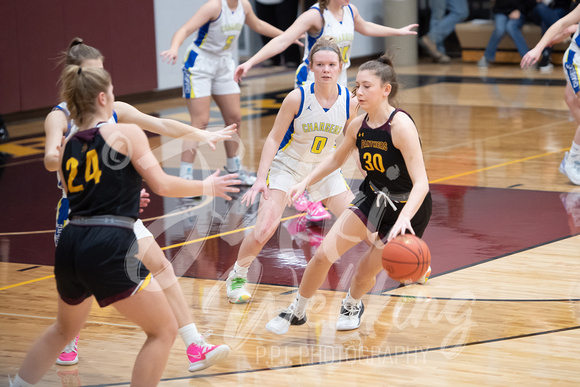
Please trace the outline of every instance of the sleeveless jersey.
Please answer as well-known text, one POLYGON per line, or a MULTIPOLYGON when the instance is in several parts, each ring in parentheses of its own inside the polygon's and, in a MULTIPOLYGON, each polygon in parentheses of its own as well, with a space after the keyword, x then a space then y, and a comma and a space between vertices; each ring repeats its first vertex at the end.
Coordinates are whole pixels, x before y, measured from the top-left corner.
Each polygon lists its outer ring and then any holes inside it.
MULTIPOLYGON (((231 54, 245 22, 245 14, 241 0, 238 1, 238 6, 233 12, 227 4, 227 0, 221 0, 222 6, 221 13, 215 21, 209 21, 199 29, 193 42, 189 47, 187 51, 194 49, 198 52, 200 51, 215 55, 222 55, 231 54)), ((190 57, 187 54, 185 58, 190 57)))
POLYGON ((580 52, 580 26, 579 26, 573 36, 569 48, 570 46, 570 49, 577 53, 580 52))
POLYGON ((70 205, 70 217, 75 216, 113 215, 131 217, 137 219, 139 212, 139 201, 142 179, 133 166, 129 157, 115 151, 109 146, 101 135, 98 126, 91 129, 80 131, 71 137, 65 148, 61 166, 68 191, 68 197, 70 205))
POLYGON ((397 112, 407 113, 399 109, 395 109, 390 116, 386 123, 377 128, 370 128, 365 118, 357 134, 356 145, 359 151, 359 155, 362 168, 368 173, 361 187, 368 187, 368 183, 372 182, 375 187, 382 190, 384 187, 390 192, 394 194, 401 193, 407 193, 411 191, 413 184, 405 163, 402 153, 393 144, 391 133, 391 123, 394 116, 397 112))
MULTIPOLYGON (((70 119, 70 113, 67 106, 67 102, 62 102, 55 106, 52 111, 58 110, 62 111, 65 115, 67 119, 67 131, 65 134, 65 138, 67 139, 73 135, 78 132, 78 128, 74 122, 74 121, 70 119)), ((113 116, 106 122, 113 124, 118 122, 118 118, 116 112, 113 111, 113 116)), ((62 193, 63 197, 66 197, 66 193, 63 188, 60 180, 60 176, 57 172, 57 186, 62 189, 62 193)))
POLYGON ((329 110, 325 111, 318 102, 314 94, 314 83, 300 87, 302 97, 299 111, 288 129, 278 151, 283 152, 292 158, 306 162, 319 162, 330 153, 334 151, 336 144, 336 138, 342 133, 345 123, 349 118, 350 94, 346 86, 338 85, 338 98, 329 110))
MULTIPOLYGON (((342 21, 338 21, 328 9, 325 9, 322 15, 324 25, 323 28, 317 36, 313 36, 307 33, 306 45, 305 43, 303 62, 308 63, 308 61, 310 50, 316 42, 321 36, 330 36, 334 38, 340 50, 343 63, 342 72, 346 73, 346 72, 350 65, 350 52, 354 36, 354 15, 351 6, 343 6, 343 16, 342 21)), ((319 4, 315 4, 311 8, 315 9, 320 12, 319 4)))

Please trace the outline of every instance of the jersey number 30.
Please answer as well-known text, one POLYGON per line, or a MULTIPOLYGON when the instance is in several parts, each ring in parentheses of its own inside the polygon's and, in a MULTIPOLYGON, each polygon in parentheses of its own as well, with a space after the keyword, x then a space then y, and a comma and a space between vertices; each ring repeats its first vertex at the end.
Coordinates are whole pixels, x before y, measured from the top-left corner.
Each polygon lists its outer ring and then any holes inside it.
MULTIPOLYGON (((99 167, 97 151, 93 149, 88 151, 86 155, 85 183, 89 182, 90 180, 94 180, 95 184, 99 183, 102 172, 99 167)), ((74 185, 74 180, 78 173, 78 167, 79 163, 77 159, 73 158, 69 158, 66 163, 66 169, 70 172, 67 183, 68 192, 71 193, 82 191, 85 187, 82 185, 74 185)))
POLYGON ((381 155, 377 153, 373 155, 372 154, 367 152, 367 153, 362 154, 365 161, 365 168, 367 171, 371 171, 376 170, 381 172, 382 173, 386 172, 383 165, 383 161, 381 155))

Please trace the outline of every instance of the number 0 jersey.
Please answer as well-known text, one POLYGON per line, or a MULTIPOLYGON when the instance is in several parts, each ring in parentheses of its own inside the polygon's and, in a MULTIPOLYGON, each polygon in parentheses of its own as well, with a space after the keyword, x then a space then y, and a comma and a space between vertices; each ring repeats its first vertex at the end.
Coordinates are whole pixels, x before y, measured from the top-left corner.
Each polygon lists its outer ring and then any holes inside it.
POLYGON ((330 109, 326 111, 319 104, 314 93, 314 82, 308 85, 300 87, 302 98, 299 111, 288 129, 278 151, 298 160, 310 163, 322 161, 326 156, 335 150, 337 137, 342 133, 344 126, 349 118, 350 94, 346 86, 338 85, 338 97, 330 109))
POLYGON ((245 23, 245 14, 241 0, 239 0, 237 8, 233 11, 228 7, 227 0, 221 0, 222 5, 222 9, 220 14, 216 20, 208 22, 197 31, 197 35, 188 49, 188 53, 185 57, 187 62, 191 50, 206 52, 213 55, 223 55, 231 53, 245 23))
POLYGON ((129 157, 116 151, 109 146, 101 135, 99 126, 91 129, 80 131, 73 135, 66 144, 61 165, 64 177, 63 185, 67 186, 70 209, 69 217, 80 216, 113 215, 131 217, 137 219, 139 212, 139 201, 142 178, 133 166, 129 157))
POLYGON ((397 112, 407 113, 396 108, 391 114, 387 122, 377 128, 370 128, 365 118, 357 134, 356 145, 359 151, 360 162, 363 169, 367 172, 367 176, 361 187, 368 186, 368 181, 372 182, 378 189, 386 188, 390 192, 394 194, 401 193, 407 193, 411 191, 413 184, 405 163, 402 152, 393 145, 391 130, 391 126, 392 120, 397 112))

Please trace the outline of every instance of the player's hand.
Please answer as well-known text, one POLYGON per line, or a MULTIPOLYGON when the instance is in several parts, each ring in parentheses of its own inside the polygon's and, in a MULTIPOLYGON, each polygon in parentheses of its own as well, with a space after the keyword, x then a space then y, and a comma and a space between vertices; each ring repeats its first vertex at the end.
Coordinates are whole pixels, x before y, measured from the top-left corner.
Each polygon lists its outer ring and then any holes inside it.
POLYGON ((292 206, 295 201, 302 195, 306 188, 306 183, 307 182, 303 181, 290 187, 287 197, 288 197, 288 206, 292 206))
POLYGON ((139 213, 141 213, 143 212, 143 208, 147 207, 150 202, 149 196, 151 195, 143 188, 140 193, 140 196, 139 213))
POLYGON ((396 237, 396 236, 405 234, 407 229, 411 234, 416 235, 411 225, 411 219, 407 216, 400 214, 395 223, 391 229, 387 237, 387 243, 396 237))
POLYGON ((234 80, 239 83, 243 77, 247 76, 247 72, 253 67, 247 62, 244 63, 239 65, 238 66, 234 72, 234 80))
POLYGON ((268 200, 270 198, 269 191, 266 180, 261 178, 257 178, 256 182, 252 186, 242 197, 242 202, 248 206, 254 204, 256 196, 260 193, 262 193, 264 200, 268 200))
POLYGON ((398 29, 399 34, 400 36, 413 35, 417 35, 417 31, 414 31, 411 29, 416 28, 420 25, 416 24, 411 24, 404 27, 398 29))
POLYGON ((173 65, 175 64, 178 56, 178 54, 177 50, 168 49, 170 50, 161 51, 160 55, 162 59, 162 62, 167 63, 173 65))
POLYGON ((231 138, 233 134, 237 133, 237 124, 232 124, 220 130, 213 132, 207 131, 206 138, 206 142, 210 147, 211 149, 215 151, 217 142, 226 140, 231 138))
POLYGON ((231 200, 231 197, 226 193, 235 193, 239 192, 239 188, 235 187, 236 185, 240 185, 241 181, 237 179, 238 175, 237 173, 220 176, 220 171, 219 169, 211 175, 205 179, 203 181, 204 190, 203 191, 204 195, 212 196, 217 197, 221 197, 227 200, 231 200))
POLYGON ((529 67, 533 65, 540 59, 542 52, 537 48, 535 48, 527 52, 522 59, 520 63, 521 68, 524 69, 529 67))

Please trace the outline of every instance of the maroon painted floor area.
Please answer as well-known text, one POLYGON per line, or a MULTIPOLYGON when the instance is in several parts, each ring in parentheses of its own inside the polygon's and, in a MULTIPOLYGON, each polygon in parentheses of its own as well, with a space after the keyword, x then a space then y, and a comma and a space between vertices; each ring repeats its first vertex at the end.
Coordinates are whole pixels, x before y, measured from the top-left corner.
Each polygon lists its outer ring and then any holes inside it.
MULTIPOLYGON (((444 185, 432 185, 433 203, 433 215, 424 237, 431 250, 433 275, 438 275, 580 233, 580 193, 541 192, 510 189, 497 189, 444 185)), ((188 245, 164 249, 167 255, 172 261, 178 275, 211 279, 224 279, 235 260, 245 231, 234 231, 254 225, 257 205, 247 208, 239 203, 241 194, 233 202, 218 199, 199 209, 191 210, 180 200, 154 197, 151 204, 142 215, 144 219, 179 211, 185 213, 147 223, 161 247, 166 247, 188 240, 202 240, 188 245), (206 238, 219 233, 228 234, 217 238, 206 238)), ((20 233, 54 229, 54 210, 59 197, 54 174, 44 171, 40 160, 31 158, 27 162, 3 168, 0 177, 0 261, 49 265, 53 264, 54 247, 52 233, 20 233)), ((250 281, 277 285, 296 286, 305 267, 332 221, 303 228, 297 218, 285 221, 259 256, 250 273, 250 281)), ((359 245, 347 253, 332 269, 323 287, 327 289, 346 290, 355 264, 366 249, 366 245, 359 245)), ((396 283, 381 273, 375 291, 395 287, 396 283)), ((284 216, 297 215, 293 209, 287 209, 284 216)))

